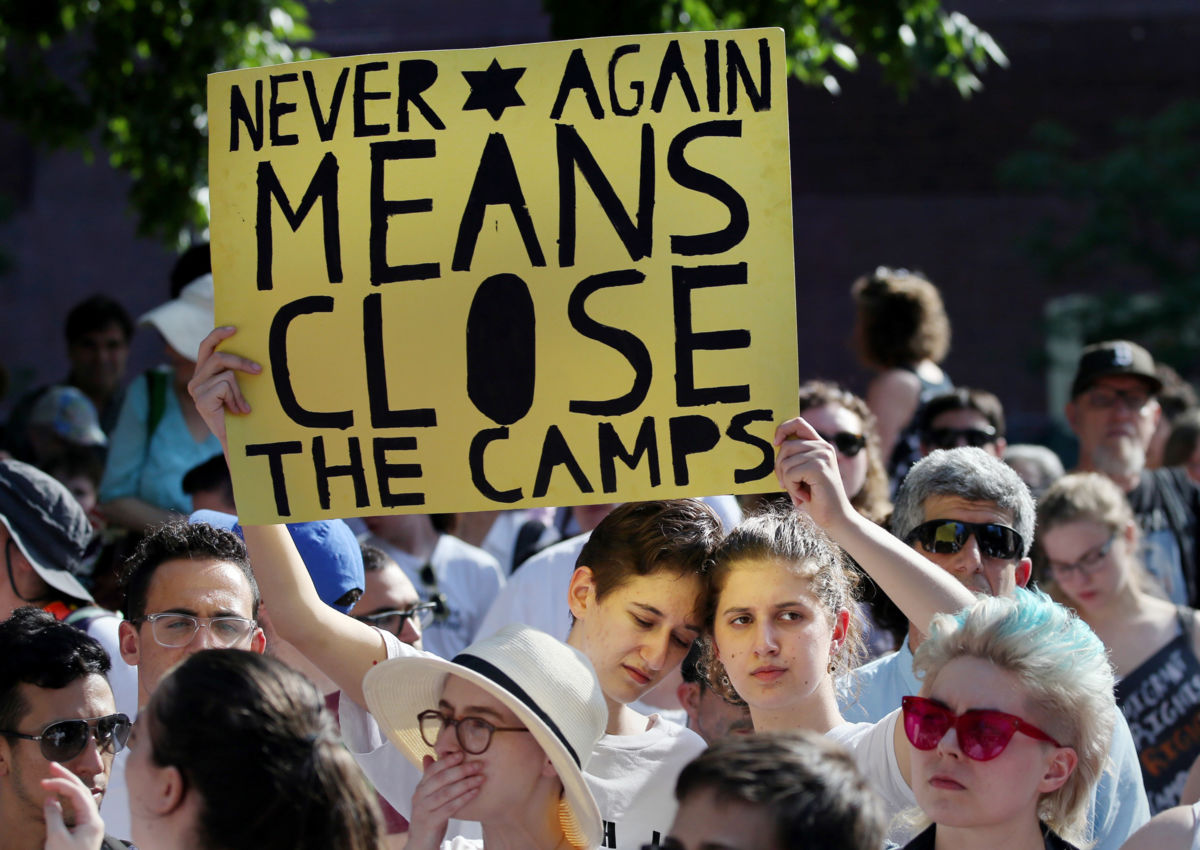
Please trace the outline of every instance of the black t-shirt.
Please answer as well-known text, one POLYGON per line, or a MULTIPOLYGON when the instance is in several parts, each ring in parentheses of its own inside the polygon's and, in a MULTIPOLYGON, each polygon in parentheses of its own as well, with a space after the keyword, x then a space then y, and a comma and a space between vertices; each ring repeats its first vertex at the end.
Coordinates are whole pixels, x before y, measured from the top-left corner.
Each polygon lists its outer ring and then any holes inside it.
MULTIPOLYGON (((936 824, 931 826, 904 846, 903 850, 933 850, 935 843, 936 824)), ((1045 850, 1078 850, 1076 846, 1064 840, 1042 823, 1041 827, 1044 839, 1045 850)))
POLYGON ((1200 489, 1179 466, 1163 469, 1143 470, 1137 487, 1127 496, 1142 533, 1144 562, 1149 572, 1162 583, 1171 601, 1195 607, 1199 603, 1196 556, 1200 549, 1200 524, 1196 521, 1200 513, 1200 489))

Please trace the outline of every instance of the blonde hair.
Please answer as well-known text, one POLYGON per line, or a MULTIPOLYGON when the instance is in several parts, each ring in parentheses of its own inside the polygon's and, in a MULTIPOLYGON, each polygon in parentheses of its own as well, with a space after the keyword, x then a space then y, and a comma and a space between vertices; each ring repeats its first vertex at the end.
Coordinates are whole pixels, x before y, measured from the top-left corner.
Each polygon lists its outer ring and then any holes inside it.
POLYGON ((1145 568, 1138 554, 1138 538, 1140 534, 1131 508, 1125 495, 1115 483, 1106 476, 1092 472, 1079 472, 1063 476, 1048 489, 1038 506, 1037 515, 1038 536, 1033 551, 1033 560, 1038 578, 1052 596, 1059 601, 1070 604, 1052 577, 1043 545, 1043 535, 1053 528, 1075 522, 1093 522, 1103 525, 1114 535, 1124 534, 1127 528, 1133 527, 1135 536, 1126 557, 1122 562, 1133 580, 1134 585, 1144 592, 1161 597, 1162 592, 1145 568))
POLYGON ((924 680, 923 695, 939 671, 957 657, 975 657, 1017 677, 1032 711, 1029 721, 1077 754, 1076 768, 1059 789, 1040 796, 1036 816, 1068 842, 1079 843, 1086 839, 1088 807, 1094 787, 1106 765, 1117 708, 1113 694, 1114 677, 1104 645, 1082 620, 1041 592, 1018 588, 1012 597, 983 597, 956 615, 939 614, 932 621, 929 636, 914 654, 914 671, 924 680))

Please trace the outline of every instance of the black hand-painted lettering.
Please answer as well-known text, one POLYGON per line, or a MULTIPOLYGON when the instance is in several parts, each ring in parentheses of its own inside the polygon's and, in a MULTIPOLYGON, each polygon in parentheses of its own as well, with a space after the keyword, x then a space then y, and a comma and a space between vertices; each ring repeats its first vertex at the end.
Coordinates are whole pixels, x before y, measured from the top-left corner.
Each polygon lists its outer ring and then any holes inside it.
POLYGON ((709 451, 718 444, 720 437, 719 427, 708 417, 700 415, 687 415, 670 418, 669 429, 675 485, 681 487, 690 484, 688 464, 688 456, 709 451))
POLYGON ((279 121, 282 116, 296 112, 297 106, 295 102, 280 100, 280 89, 284 84, 298 81, 298 77, 296 73, 270 74, 270 104, 268 109, 269 123, 269 137, 272 146, 287 146, 299 144, 299 136, 295 134, 281 134, 279 130, 279 121))
POLYGON ((257 289, 270 291, 273 287, 273 255, 272 198, 276 201, 292 231, 296 232, 318 199, 322 201, 322 223, 327 275, 331 283, 340 283, 343 279, 341 261, 338 198, 338 164, 333 152, 326 152, 304 194, 298 208, 294 211, 270 161, 259 162, 257 173, 257 204, 255 229, 257 245, 257 289))
POLYGON ((387 383, 381 299, 380 293, 372 293, 363 298, 363 331, 367 386, 372 428, 398 428, 435 427, 437 422, 434 408, 420 408, 393 410, 390 406, 387 383))
POLYGON ((609 181, 586 144, 572 125, 556 124, 557 151, 559 174, 559 267, 571 267, 575 261, 577 214, 575 175, 576 167, 584 178, 621 241, 631 260, 636 261, 650 256, 652 248, 655 172, 653 127, 647 123, 642 126, 637 223, 633 223, 609 181))
POLYGON ((478 492, 495 502, 510 504, 520 501, 524 496, 520 487, 507 490, 499 490, 491 484, 486 475, 484 463, 484 453, 488 445, 497 440, 506 440, 509 436, 508 426, 481 430, 473 437, 469 450, 469 467, 472 481, 478 492))
POLYGON ((309 100, 310 106, 318 136, 322 141, 327 142, 333 138, 349 76, 349 66, 342 68, 334 87, 331 97, 327 114, 323 115, 316 87, 315 78, 311 70, 305 70, 302 74, 309 100))
POLYGON ((245 448, 246 457, 267 456, 273 490, 276 512, 280 517, 286 517, 291 515, 282 460, 284 454, 298 454, 303 452, 302 444, 297 440, 258 444, 248 444, 245 448))
POLYGON ((734 481, 739 484, 763 479, 771 474, 774 468, 775 449, 771 441, 762 438, 747 431, 746 426, 753 422, 775 422, 774 411, 767 409, 744 411, 733 416, 725 434, 735 441, 754 446, 762 452, 763 457, 759 464, 747 469, 738 469, 734 471, 734 481))
POLYGON ((704 53, 705 63, 706 95, 707 108, 709 112, 716 113, 720 111, 720 87, 721 79, 719 71, 720 55, 720 48, 718 39, 706 39, 704 43, 705 49, 704 53))
POLYGON ((593 118, 600 119, 604 116, 603 108, 582 48, 575 48, 571 53, 566 64, 555 101, 550 114, 550 118, 557 121, 561 118, 568 97, 573 90, 579 90, 583 92, 590 112, 593 118))
POLYGON ((436 156, 435 140, 429 139, 403 139, 375 142, 370 145, 371 170, 370 183, 370 217, 369 240, 370 283, 377 286, 386 283, 433 279, 440 277, 440 265, 436 262, 390 265, 387 258, 387 237, 390 218, 397 215, 432 211, 433 198, 395 200, 384 198, 386 163, 393 160, 431 158, 436 156))
POLYGON ((511 210, 532 266, 540 267, 546 264, 505 137, 499 133, 493 133, 488 136, 460 223, 451 268, 456 271, 469 271, 478 237, 487 207, 493 205, 507 205, 511 210))
POLYGON ((673 286, 672 291, 675 328, 676 402, 681 407, 701 406, 709 404, 747 402, 750 397, 749 384, 697 388, 695 379, 693 353, 698 350, 718 351, 748 348, 752 337, 747 329, 731 329, 718 331, 698 332, 693 331, 691 295, 694 290, 711 287, 742 285, 747 284, 747 267, 745 263, 691 267, 672 266, 673 286))
POLYGON ((421 95, 433 85, 438 75, 438 67, 432 60, 422 59, 410 59, 399 62, 398 79, 397 125, 398 132, 408 132, 410 127, 408 105, 410 103, 417 107, 422 116, 434 129, 444 130, 445 126, 443 122, 421 95))
POLYGON ((387 461, 388 451, 414 451, 417 447, 417 439, 412 437, 375 437, 373 441, 373 455, 381 506, 386 507, 425 505, 425 495, 419 492, 396 492, 391 489, 391 482, 395 479, 419 479, 422 475, 422 467, 418 464, 413 463, 401 464, 387 461))
POLYGON ((487 278, 478 287, 473 297, 466 325, 467 395, 477 409, 499 425, 511 425, 523 418, 532 407, 536 378, 536 318, 534 301, 525 282, 515 274, 501 273, 487 278))
POLYGON ((616 68, 619 60, 623 55, 640 52, 640 44, 628 44, 619 46, 615 49, 608 65, 608 81, 611 107, 615 115, 626 116, 636 115, 644 102, 644 83, 640 80, 633 80, 628 87, 635 93, 636 100, 632 107, 627 107, 621 104, 618 100, 616 89, 616 68))
POLYGON ((679 41, 673 40, 666 51, 659 69, 659 74, 651 100, 651 109, 655 112, 661 112, 673 79, 678 80, 680 89, 687 101, 690 111, 699 113, 700 107, 695 90, 683 59, 679 41))
POLYGON ((249 136, 254 151, 261 150, 264 140, 264 97, 263 80, 255 80, 255 107, 253 117, 239 85, 232 85, 230 91, 230 132, 229 151, 238 151, 240 143, 239 126, 244 126, 249 136))
POLYGON ((741 138, 741 121, 721 120, 701 123, 681 131, 670 143, 667 161, 669 175, 681 186, 710 196, 724 205, 729 210, 730 220, 726 227, 710 233, 694 235, 672 235, 670 240, 672 253, 687 256, 720 254, 731 250, 744 239, 749 229, 748 210, 745 200, 735 189, 719 177, 690 165, 685 158, 685 148, 695 140, 708 137, 726 137, 741 138))
POLYGON ((313 460, 319 502, 322 509, 329 510, 331 506, 330 485, 331 478, 349 477, 353 485, 356 509, 366 507, 370 504, 360 444, 357 437, 348 437, 347 442, 349 458, 347 463, 339 465, 329 465, 327 461, 324 438, 319 436, 313 438, 312 448, 313 460))
POLYGON ((602 416, 619 416, 636 410, 645 399, 652 381, 652 360, 646 345, 632 332, 602 324, 588 315, 586 308, 587 298, 602 289, 639 284, 645 280, 645 275, 634 268, 591 275, 579 283, 572 292, 568 304, 568 317, 571 324, 580 334, 610 347, 622 354, 633 369, 634 375, 630 389, 622 396, 604 400, 571 400, 568 407, 571 412, 602 416))
POLYGON ((300 316, 324 312, 332 312, 335 300, 329 296, 307 296, 286 304, 278 310, 272 321, 269 333, 268 350, 275 390, 282 409, 296 424, 310 428, 332 428, 345 429, 354 425, 353 412, 349 410, 333 412, 310 411, 301 406, 296 397, 292 384, 288 359, 287 336, 291 323, 300 316))
POLYGON ((647 458, 650 486, 657 487, 661 482, 661 474, 654 417, 646 416, 643 420, 635 439, 632 451, 626 449, 613 425, 607 421, 598 424, 598 447, 602 493, 615 493, 617 489, 617 481, 615 460, 620 459, 623 464, 631 470, 636 469, 643 457, 647 458))
POLYGON ((386 70, 388 66, 387 61, 374 61, 355 65, 355 78, 353 98, 354 134, 356 138, 368 136, 386 135, 389 130, 388 124, 376 123, 368 123, 366 119, 366 101, 385 99, 390 96, 387 91, 370 90, 366 88, 368 74, 386 70))
POLYGON ((767 38, 760 38, 758 42, 760 73, 760 79, 757 87, 753 82, 746 62, 736 42, 731 39, 726 41, 726 50, 728 106, 728 114, 733 115, 737 109, 737 81, 739 76, 745 89, 750 106, 756 111, 768 111, 771 107, 771 58, 767 38))
POLYGON ((580 493, 593 493, 593 488, 557 425, 550 425, 543 442, 532 497, 539 498, 546 496, 554 469, 562 465, 569 473, 580 493))

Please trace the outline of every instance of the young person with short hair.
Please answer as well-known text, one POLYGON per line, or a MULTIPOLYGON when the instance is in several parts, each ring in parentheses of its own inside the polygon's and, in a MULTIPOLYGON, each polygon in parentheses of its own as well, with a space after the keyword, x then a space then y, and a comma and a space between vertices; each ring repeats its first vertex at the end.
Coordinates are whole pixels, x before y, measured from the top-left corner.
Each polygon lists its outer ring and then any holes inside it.
POLYGON ((760 733, 721 740, 684 768, 675 787, 680 806, 670 836, 661 843, 662 850, 701 850, 718 846, 725 850, 786 850, 797 846, 875 849, 882 846, 886 825, 883 808, 846 749, 808 730, 760 733))

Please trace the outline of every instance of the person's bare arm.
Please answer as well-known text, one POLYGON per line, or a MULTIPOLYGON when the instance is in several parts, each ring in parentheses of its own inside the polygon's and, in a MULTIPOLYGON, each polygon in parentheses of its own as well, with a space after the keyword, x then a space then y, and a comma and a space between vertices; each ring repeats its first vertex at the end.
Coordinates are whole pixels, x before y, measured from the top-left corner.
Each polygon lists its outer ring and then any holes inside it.
POLYGON ((1180 800, 1181 805, 1193 805, 1200 801, 1200 756, 1193 763, 1186 778, 1185 784, 1182 790, 1180 800))
POLYGON ((155 526, 178 519, 180 515, 164 509, 133 496, 127 496, 113 499, 100 505, 102 515, 111 523, 141 534, 155 526))
POLYGON ((286 527, 282 525, 253 526, 248 524, 242 528, 255 576, 277 631, 337 685, 346 696, 365 709, 362 681, 369 668, 386 659, 386 649, 379 631, 325 604, 320 598, 286 527))
POLYGON ((1130 836, 1120 850, 1189 850, 1193 845, 1193 837, 1197 828, 1196 819, 1190 806, 1180 806, 1162 811, 1130 836))
POLYGON ((854 510, 843 490, 833 447, 823 441, 812 427, 801 417, 783 423, 776 429, 775 442, 777 447, 776 474, 795 506, 804 511, 871 576, 917 628, 926 633, 932 617, 941 612, 956 612, 975 602, 975 596, 948 573, 854 510))
MULTIPOLYGON (((284 525, 242 526, 253 570, 277 631, 338 685, 348 698, 365 708, 361 681, 369 668, 387 657, 382 635, 375 629, 326 605, 319 597, 288 531, 284 525)), ((217 328, 203 341, 189 391, 202 417, 219 440, 228 461, 229 454, 224 414, 245 415, 251 411, 238 385, 237 372, 255 375, 262 371, 257 364, 231 353, 216 351, 216 346, 235 334, 232 328, 217 328)))

